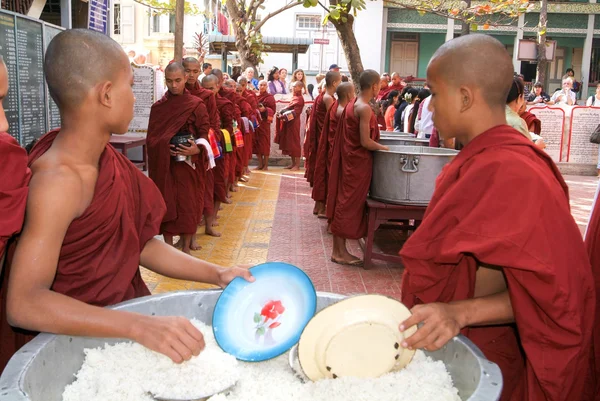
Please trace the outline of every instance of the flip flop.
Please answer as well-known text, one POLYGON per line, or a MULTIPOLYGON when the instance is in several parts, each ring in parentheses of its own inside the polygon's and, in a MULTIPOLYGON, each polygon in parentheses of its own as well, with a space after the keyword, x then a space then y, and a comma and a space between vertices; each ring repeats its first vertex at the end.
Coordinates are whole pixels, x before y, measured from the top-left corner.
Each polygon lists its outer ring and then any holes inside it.
POLYGON ((331 258, 331 261, 337 264, 342 265, 354 266, 358 267, 362 267, 364 263, 363 261, 358 259, 350 262, 339 261, 334 259, 335 258, 331 258))
POLYGON ((318 214, 317 218, 318 217, 320 219, 327 219, 327 216, 324 214, 318 214))

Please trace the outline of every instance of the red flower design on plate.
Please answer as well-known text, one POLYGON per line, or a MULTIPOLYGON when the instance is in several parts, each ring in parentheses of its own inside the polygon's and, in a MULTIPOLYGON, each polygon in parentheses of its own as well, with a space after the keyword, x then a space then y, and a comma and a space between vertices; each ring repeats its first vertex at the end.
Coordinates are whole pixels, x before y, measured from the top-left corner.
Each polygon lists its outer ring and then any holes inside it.
POLYGON ((270 301, 263 307, 261 311, 261 315, 265 318, 265 322, 270 319, 274 320, 285 311, 285 309, 282 304, 278 299, 277 301, 270 301))
POLYGON ((262 308, 260 313, 255 313, 254 318, 254 322, 256 325, 255 330, 255 334, 257 341, 261 336, 266 335, 266 338, 271 338, 271 331, 281 325, 279 318, 284 312, 285 308, 280 300, 273 300, 266 303, 262 308))

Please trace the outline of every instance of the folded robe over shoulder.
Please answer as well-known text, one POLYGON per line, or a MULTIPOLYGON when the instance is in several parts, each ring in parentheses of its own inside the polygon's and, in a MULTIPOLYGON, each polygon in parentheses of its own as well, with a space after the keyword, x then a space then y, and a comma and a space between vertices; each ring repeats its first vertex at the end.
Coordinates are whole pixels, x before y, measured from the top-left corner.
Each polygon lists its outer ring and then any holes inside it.
MULTIPOLYGON (((361 145, 360 132, 360 122, 354 111, 356 99, 346 106, 344 113, 340 120, 332 163, 332 178, 335 182, 329 181, 329 186, 334 185, 328 196, 334 197, 327 207, 331 209, 332 222, 331 230, 334 235, 347 239, 359 239, 365 236, 367 228, 366 207, 366 200, 371 183, 373 156, 372 152, 366 149, 361 145)), ((375 141, 379 141, 379 132, 375 114, 371 112, 370 125, 370 137, 375 141)))
POLYGON ((588 370, 595 301, 594 281, 579 229, 570 214, 568 188, 551 158, 513 128, 503 125, 491 129, 472 140, 439 175, 434 194, 421 225, 405 244, 400 252, 405 268, 402 284, 402 301, 409 307, 422 303, 447 302, 472 298, 474 294, 476 270, 481 264, 501 267, 506 278, 518 334, 511 325, 470 328, 462 330, 482 351, 488 359, 500 365, 504 378, 503 401, 582 401, 584 382, 588 370))
POLYGON ((301 115, 305 102, 302 95, 293 96, 289 104, 285 109, 289 111, 294 111, 295 115, 294 119, 290 121, 285 121, 281 120, 277 123, 282 123, 282 128, 280 142, 279 146, 283 154, 292 157, 301 157, 302 151, 301 146, 300 135, 301 115))
MULTIPOLYGON (((236 156, 231 152, 225 152, 225 144, 223 135, 221 135, 222 141, 222 147, 224 152, 224 157, 216 161, 216 166, 213 170, 214 176, 214 200, 220 202, 225 202, 227 199, 227 192, 226 183, 228 180, 231 158, 236 156)), ((220 116, 221 128, 227 130, 231 135, 233 132, 233 121, 235 117, 235 111, 233 103, 218 94, 216 100, 220 116)))
POLYGON ((325 120, 327 110, 323 98, 324 98, 325 90, 315 98, 310 117, 308 133, 308 154, 306 155, 307 173, 307 179, 312 187, 314 183, 314 175, 320 137, 325 120))
POLYGON ((2 261, 6 245, 9 239, 21 230, 23 224, 27 197, 28 193, 28 184, 31 176, 31 172, 27 165, 27 155, 25 149, 22 148, 13 137, 6 133, 0 133, 0 156, 2 160, 2 167, 0 173, 0 271, 2 267, 2 261))
POLYGON ((336 116, 338 105, 337 99, 332 105, 327 113, 319 141, 319 144, 314 173, 314 180, 312 194, 312 198, 316 201, 325 202, 327 198, 327 187, 329 168, 329 157, 332 151, 332 145, 338 125, 338 121, 336 116))
MULTIPOLYGON (((178 132, 183 129, 188 131, 196 138, 207 137, 209 128, 209 121, 206 107, 202 101, 185 90, 183 94, 175 96, 167 92, 164 97, 152 106, 149 120, 147 140, 149 168, 149 176, 154 181, 161 192, 167 206, 167 212, 163 220, 162 232, 175 235, 184 234, 195 234, 203 208, 204 203, 205 161, 196 156, 192 158, 196 169, 184 162, 176 162, 170 155, 170 140, 178 132)), ((201 152, 201 157, 206 155, 201 152)))
POLYGON ((255 133, 255 145, 253 150, 255 154, 270 155, 271 132, 273 117, 276 112, 276 105, 275 98, 267 92, 258 95, 257 101, 265 106, 265 111, 261 113, 262 120, 255 133))

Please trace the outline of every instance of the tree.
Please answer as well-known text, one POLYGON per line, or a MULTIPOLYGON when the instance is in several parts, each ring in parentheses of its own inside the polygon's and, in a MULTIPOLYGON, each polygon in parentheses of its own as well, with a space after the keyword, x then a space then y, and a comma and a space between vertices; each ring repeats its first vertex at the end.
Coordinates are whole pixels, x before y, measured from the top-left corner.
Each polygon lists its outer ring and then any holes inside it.
POLYGON ((546 58, 546 40, 547 18, 547 0, 541 0, 540 13, 538 28, 538 37, 537 35, 538 46, 536 78, 536 81, 540 82, 545 86, 548 62, 546 58))
POLYGON ((261 29, 267 21, 279 14, 298 5, 302 4, 303 0, 286 0, 285 5, 278 9, 257 20, 258 11, 264 8, 264 4, 266 0, 224 0, 229 16, 233 23, 233 29, 236 39, 236 46, 243 70, 249 67, 256 69, 256 66, 262 62, 262 54, 269 49, 262 41, 261 29))

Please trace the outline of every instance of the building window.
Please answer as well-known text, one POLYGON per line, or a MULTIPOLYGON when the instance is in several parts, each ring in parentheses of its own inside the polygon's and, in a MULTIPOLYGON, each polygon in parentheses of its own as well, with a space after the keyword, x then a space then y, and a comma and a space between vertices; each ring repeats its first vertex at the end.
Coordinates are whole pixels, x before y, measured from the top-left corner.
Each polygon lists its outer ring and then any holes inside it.
MULTIPOLYGON (((322 16, 318 15, 297 15, 296 28, 302 30, 323 30, 322 16)), ((325 30, 330 30, 335 29, 333 25, 329 22, 328 22, 325 30)))
POLYGON ((175 28, 176 24, 175 20, 175 14, 170 14, 169 17, 169 33, 175 33, 175 28))
POLYGON ((115 35, 120 35, 121 33, 121 7, 120 3, 115 3, 114 6, 114 12, 113 10, 114 16, 114 23, 113 30, 115 35))
POLYGON ((151 16, 151 32, 154 33, 160 33, 160 15, 157 13, 153 13, 151 16))

